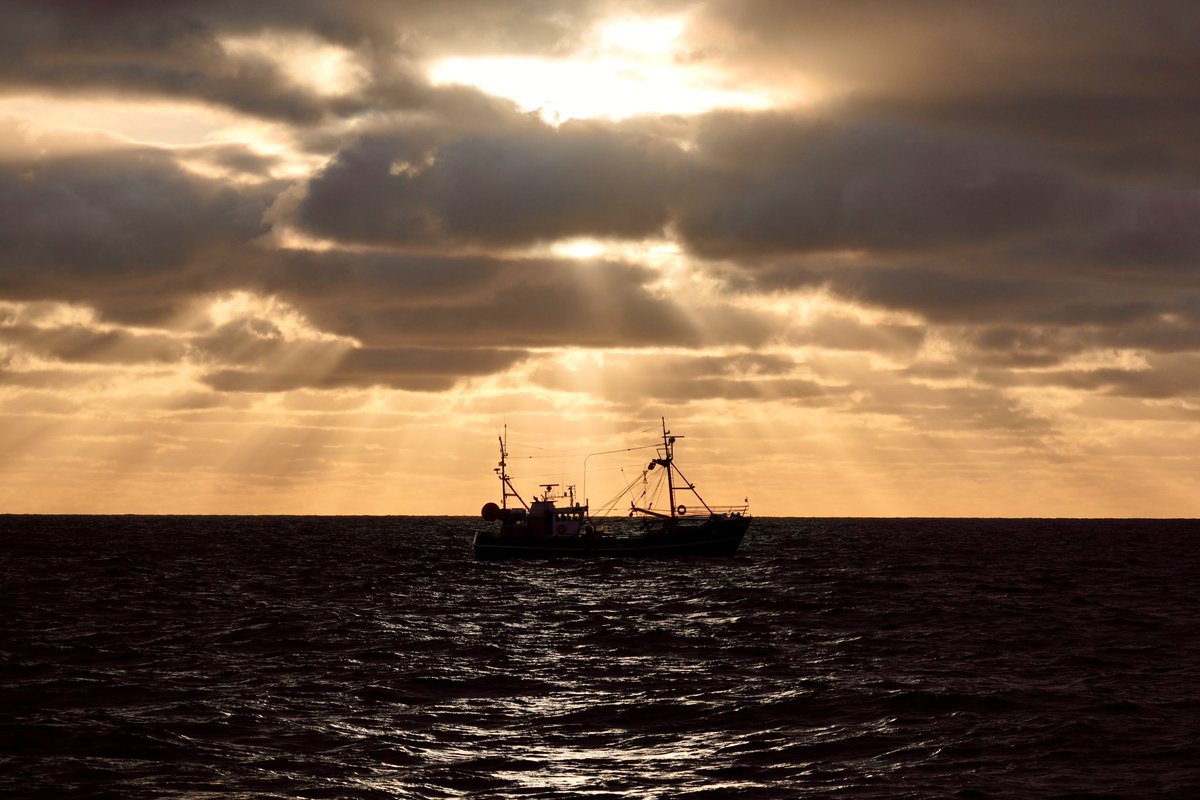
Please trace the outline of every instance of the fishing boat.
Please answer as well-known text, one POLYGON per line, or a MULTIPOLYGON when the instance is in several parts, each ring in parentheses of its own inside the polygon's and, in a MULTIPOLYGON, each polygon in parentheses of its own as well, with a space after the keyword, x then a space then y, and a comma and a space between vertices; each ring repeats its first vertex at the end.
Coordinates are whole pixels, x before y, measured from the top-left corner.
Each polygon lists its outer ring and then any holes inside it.
POLYGON ((482 507, 481 518, 497 527, 475 533, 473 540, 474 556, 481 560, 569 557, 634 557, 735 556, 751 521, 747 505, 721 507, 709 505, 676 465, 675 444, 683 436, 672 435, 663 418, 661 445, 650 445, 656 452, 646 469, 603 508, 610 511, 622 497, 631 497, 628 519, 607 516, 591 517, 587 500, 578 503, 573 485, 558 493, 559 484, 539 484, 543 492, 527 503, 514 487, 508 471, 508 454, 506 434, 499 437, 500 459, 496 472, 501 485, 501 503, 489 502, 482 507), (654 498, 644 490, 636 497, 636 486, 649 486, 649 476, 661 467, 654 485, 665 488, 667 504, 665 509, 654 510, 654 498))

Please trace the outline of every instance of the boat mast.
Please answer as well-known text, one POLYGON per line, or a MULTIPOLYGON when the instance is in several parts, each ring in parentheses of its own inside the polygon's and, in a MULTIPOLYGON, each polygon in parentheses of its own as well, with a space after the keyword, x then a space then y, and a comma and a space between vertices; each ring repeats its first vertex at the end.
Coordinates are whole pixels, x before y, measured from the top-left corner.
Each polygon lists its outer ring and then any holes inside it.
POLYGON ((502 509, 507 509, 507 501, 509 497, 515 497, 527 511, 528 506, 512 485, 506 470, 507 462, 507 450, 506 446, 507 428, 505 424, 503 435, 498 437, 500 448, 500 459, 498 468, 494 470, 498 475, 502 485, 502 509))
POLYGON ((667 476, 670 511, 670 515, 673 520, 676 516, 676 508, 672 473, 673 451, 673 444, 676 438, 671 436, 665 425, 665 417, 661 417, 662 425, 664 448, 664 458, 667 476))
POLYGON ((673 458, 673 446, 677 438, 684 438, 680 436, 672 436, 665 426, 665 418, 662 418, 665 456, 660 462, 666 467, 670 505, 671 505, 670 514, 673 519, 678 516, 675 498, 675 490, 673 478, 673 474, 677 472, 683 482, 680 488, 691 492, 710 515, 714 513, 712 509, 695 488, 695 484, 690 481, 675 464, 673 458))
MULTIPOLYGON (((631 502, 631 515, 636 512, 673 521, 677 520, 686 510, 680 511, 681 506, 676 506, 676 488, 673 475, 677 471, 682 482, 679 489, 690 491, 711 516, 716 514, 695 488, 695 484, 690 481, 674 463, 674 443, 683 435, 674 435, 667 429, 664 416, 662 420, 662 437, 663 443, 661 456, 651 460, 647 472, 657 466, 665 467, 667 473, 668 495, 670 507, 668 512, 664 513, 638 507, 635 502, 631 502)), ((623 494, 630 490, 632 484, 621 493, 623 494)))

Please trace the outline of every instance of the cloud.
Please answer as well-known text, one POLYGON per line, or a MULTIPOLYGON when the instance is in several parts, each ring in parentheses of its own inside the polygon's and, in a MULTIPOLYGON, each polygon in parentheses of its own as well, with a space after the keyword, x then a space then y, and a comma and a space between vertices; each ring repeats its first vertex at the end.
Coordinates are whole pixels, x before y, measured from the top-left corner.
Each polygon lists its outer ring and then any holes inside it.
POLYGON ((1118 164, 1123 161, 1168 174, 1183 162, 1195 168, 1200 129, 1200 55, 1193 44, 1200 33, 1200 15, 1188 0, 1167 0, 1155 3, 1077 0, 1046 4, 985 1, 921 0, 900 4, 877 0, 828 3, 817 0, 724 0, 703 5, 691 29, 697 55, 738 73, 743 80, 809 84, 856 110, 915 121, 922 126, 982 130, 1069 145, 1068 157, 1118 164))
POLYGON ((286 333, 271 320, 251 317, 236 319, 194 335, 133 332, 118 328, 99 329, 85 324, 61 325, 34 325, 13 320, 11 313, 0 325, 0 344, 7 347, 0 384, 64 388, 88 380, 104 380, 119 375, 115 372, 77 373, 74 381, 68 368, 29 367, 28 357, 60 364, 112 368, 140 364, 170 371, 199 369, 201 382, 220 391, 247 392, 274 392, 305 388, 332 389, 381 386, 416 391, 445 391, 462 379, 506 370, 530 355, 518 349, 423 347, 356 347, 349 341, 329 338, 300 338, 286 333))
POLYGON ((376 346, 404 344, 528 347, 539 346, 692 346, 723 343, 760 344, 773 335, 769 321, 752 310, 671 295, 653 286, 662 276, 653 269, 624 262, 525 257, 460 256, 284 250, 262 255, 241 273, 244 286, 294 303, 318 328, 376 346))
MULTIPOLYGON (((646 280, 642 271, 615 265, 597 265, 584 277, 573 264, 518 264, 504 270, 489 294, 471 302, 407 305, 400 296, 382 307, 359 307, 321 304, 319 299, 299 303, 325 328, 373 342, 393 342, 504 344, 511 346, 611 346, 696 345, 704 335, 677 304, 649 293, 642 284, 646 280)), ((761 335, 751 319, 743 318, 749 328, 742 335, 761 335)))
POLYGON ((529 355, 523 351, 470 349, 392 348, 343 349, 341 356, 328 368, 313 368, 311 363, 289 363, 286 359, 269 361, 258 369, 222 369, 207 373, 202 378, 203 382, 218 391, 235 392, 280 392, 306 388, 327 389, 358 388, 378 386, 409 391, 440 392, 451 388, 464 377, 486 375, 506 369, 529 355))
MULTIPOLYGON (((0 165, 0 204, 9 211, 0 221, 0 236, 7 254, 0 266, 0 293, 12 300, 56 300, 89 304, 111 321, 166 326, 184 310, 213 295, 240 290, 276 295, 296 305, 324 330, 375 346, 458 344, 491 346, 696 344, 708 338, 746 342, 765 338, 767 329, 751 313, 730 309, 713 315, 713 331, 702 330, 677 301, 649 288, 659 277, 653 270, 617 262, 589 264, 561 259, 430 254, 322 252, 273 249, 257 241, 267 230, 264 213, 283 185, 274 181, 235 182, 186 171, 179 162, 198 156, 194 150, 173 151, 129 147, 92 155, 14 157, 0 165)), ((607 197, 578 196, 580 204, 612 208, 618 225, 628 219, 614 187, 607 197)), ((588 217, 586 210, 560 202, 565 226, 588 217)), ((205 157, 243 159, 247 154, 236 149, 218 148, 201 153, 205 157)), ((529 221, 544 215, 521 212, 529 221)))
POLYGON ((93 301, 111 311, 125 307, 132 314, 159 305, 155 297, 166 288, 189 284, 198 289, 206 284, 204 272, 229 252, 266 232, 262 219, 271 196, 266 189, 231 186, 184 172, 164 152, 129 150, 0 164, 0 239, 6 256, 0 263, 0 292, 8 299, 53 299, 93 301))
POLYGON ((674 225, 685 243, 698 254, 746 260, 771 254, 851 251, 889 257, 913 254, 987 268, 999 263, 1007 271, 1042 272, 1048 263, 1063 273, 1120 274, 1130 269, 1193 270, 1200 245, 1200 197, 1192 187, 1133 183, 1089 175, 1055 159, 1052 152, 973 133, 954 133, 886 122, 829 123, 796 116, 711 114, 701 125, 695 154, 699 176, 679 202, 674 225))
POLYGON ((417 109, 453 110, 468 94, 460 88, 440 89, 429 85, 417 60, 445 50, 552 52, 573 43, 596 18, 604 3, 512 5, 469 0, 451 2, 349 3, 327 0, 267 1, 250 4, 208 3, 201 0, 123 1, 99 4, 18 0, 0 5, 0 86, 20 90, 32 89, 70 95, 84 92, 184 99, 224 107, 251 116, 304 126, 388 110, 417 109), (362 74, 353 86, 313 87, 301 75, 322 54, 321 47, 334 48, 362 74))
POLYGON ((895 417, 903 421, 904 427, 938 436, 968 431, 983 431, 1009 434, 1019 437, 1050 435, 1054 428, 1053 421, 1030 410, 1018 400, 1007 396, 991 387, 940 387, 898 382, 890 385, 878 385, 867 390, 853 408, 854 413, 895 417))
POLYGON ((218 143, 180 149, 176 151, 180 160, 188 164, 195 162, 211 169, 218 170, 238 179, 265 181, 271 178, 275 169, 281 165, 283 159, 279 156, 261 152, 244 144, 236 143, 218 143))
POLYGON ((602 123, 572 122, 556 128, 522 117, 503 131, 445 132, 443 141, 423 141, 431 132, 419 131, 411 138, 401 130, 388 137, 371 135, 342 150, 310 183, 297 218, 312 234, 346 241, 416 246, 480 244, 505 246, 581 236, 639 239, 660 234, 668 218, 668 201, 677 190, 680 153, 674 145, 643 134, 602 123))
MULTIPOLYGON (((10 327, 3 336, 24 352, 66 362, 188 361, 203 365, 212 386, 451 385, 459 377, 506 369, 531 348, 767 347, 782 343, 919 360, 929 343, 952 339, 962 370, 1045 370, 1100 348, 1190 354, 1200 338, 1196 274, 1200 244, 1200 199, 1188 168, 1196 80, 1173 68, 1193 61, 1186 7, 1112 3, 1099 15, 1071 2, 1044 9, 919 2, 902 9, 888 4, 716 3, 692 9, 690 37, 726 31, 687 58, 781 79, 827 81, 829 102, 808 109, 548 124, 471 89, 430 87, 420 75, 421 59, 440 52, 569 52, 608 6, 539 11, 526 28, 515 10, 484 3, 224 5, 195 3, 9 4, 0 82, 74 92, 113 91, 202 100, 292 124, 296 145, 330 157, 322 168, 293 184, 270 177, 286 157, 229 141, 172 150, 132 146, 111 138, 27 129, 0 138, 0 294, 14 300, 61 300, 96 307, 108 327, 10 327), (610 259, 587 262, 530 256, 533 247, 576 237, 625 241, 673 237, 685 271, 718 282, 709 294, 680 292, 658 269, 610 259), (263 316, 179 336, 180 317, 231 291, 276 298, 302 316, 317 338, 298 342, 263 316), (364 73, 353 86, 329 93, 302 82, 261 46, 291 35, 342 49, 364 73), (819 291, 841 303, 904 313, 908 321, 880 323, 826 313, 799 324, 758 305, 763 295, 819 291), (280 242, 293 230, 335 246, 321 251, 283 248, 262 237, 273 224, 280 242), (422 372, 415 353, 447 353, 447 373, 422 372), (496 31, 481 40, 456 24, 465 12, 496 31), (1120 109, 1147 113, 1136 137, 1120 109), (1068 20, 1083 26, 1079 36, 1047 35, 1068 20), (123 329, 120 324, 160 326, 161 334, 123 329), (1072 109, 1102 127, 1075 125, 1072 109)), ((672 374, 694 396, 752 395, 757 379, 726 377, 717 363, 694 362, 712 384, 672 374)))
POLYGON ((1071 220, 1072 206, 1091 203, 1087 189, 1074 185, 1050 163, 1003 143, 886 123, 843 125, 791 116, 712 114, 703 122, 697 141, 697 159, 702 171, 680 202, 676 227, 687 245, 705 255, 734 257, 758 253, 851 250, 883 252, 943 249, 1040 236, 1071 220))
POLYGON ((660 403, 683 404, 720 400, 736 401, 753 400, 803 404, 809 406, 823 406, 835 402, 847 392, 839 385, 825 385, 801 374, 802 366, 789 357, 775 354, 736 353, 730 355, 710 356, 704 355, 684 356, 619 355, 606 358, 603 363, 581 366, 550 362, 539 363, 530 375, 535 385, 556 391, 595 394, 599 399, 626 407, 626 413, 660 403))
POLYGON ((797 327, 788 340, 795 344, 807 344, 832 350, 869 351, 884 354, 905 354, 911 356, 926 341, 926 328, 920 325, 883 323, 869 324, 845 317, 833 315, 825 315, 797 327))
POLYGON ((8 55, 0 60, 0 82, 11 88, 43 88, 62 92, 103 91, 189 98, 224 105, 246 113, 301 122, 317 121, 326 111, 319 99, 291 82, 278 67, 262 59, 232 55, 219 42, 217 32, 196 4, 168 3, 157 4, 129 3, 84 4, 56 3, 6 3, 0 11, 0 29, 7 31, 0 43, 0 51, 8 55))
POLYGON ((530 355, 526 350, 488 347, 451 347, 377 346, 359 347, 344 339, 291 337, 269 319, 249 317, 232 320, 191 338, 188 344, 194 360, 204 368, 201 381, 219 391, 252 392, 280 392, 304 388, 333 389, 380 386, 413 391, 443 391, 451 388, 461 379, 504 371, 530 355))
POLYGON ((1139 360, 1140 364, 1127 366, 1102 366, 1091 368, 1066 368, 1054 370, 1023 372, 980 371, 980 379, 999 387, 1029 386, 1036 387, 1054 387, 1084 392, 1155 401, 1173 400, 1200 401, 1200 357, 1194 351, 1186 353, 1146 353, 1139 360))
POLYGON ((827 121, 796 114, 712 113, 700 119, 693 148, 683 149, 648 132, 646 126, 582 123, 553 128, 527 119, 493 133, 403 128, 362 138, 347 146, 309 183, 294 220, 311 234, 352 244, 386 245, 411 250, 518 247, 575 236, 634 239, 670 232, 696 257, 727 260, 780 277, 788 268, 779 257, 855 253, 885 265, 921 258, 920 274, 971 273, 995 289, 1026 276, 1075 276, 1116 283, 1151 269, 1167 275, 1192 273, 1200 246, 1200 195, 1188 187, 1133 183, 1088 174, 1054 158, 1054 152, 975 133, 948 132, 888 121, 827 121))
POLYGON ((37 356, 72 363, 115 364, 154 363, 175 363, 185 355, 185 346, 178 338, 161 334, 139 334, 117 329, 97 330, 81 326, 44 327, 27 325, 0 325, 0 342, 37 356))

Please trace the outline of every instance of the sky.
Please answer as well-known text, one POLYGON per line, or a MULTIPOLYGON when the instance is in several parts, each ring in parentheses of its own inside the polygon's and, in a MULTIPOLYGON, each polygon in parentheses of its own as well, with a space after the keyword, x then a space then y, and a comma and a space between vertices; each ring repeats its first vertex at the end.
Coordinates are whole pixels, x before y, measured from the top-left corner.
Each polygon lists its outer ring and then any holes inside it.
POLYGON ((1194 517, 1200 508, 1200 9, 1192 0, 976 0, 688 0, 252 2, 0 0, 0 511, 30 513, 472 514, 498 495, 496 437, 507 426, 515 485, 576 484, 596 508, 645 468, 645 452, 588 455, 653 443, 661 418, 679 435, 678 463, 711 503, 749 502, 754 515, 1194 517))

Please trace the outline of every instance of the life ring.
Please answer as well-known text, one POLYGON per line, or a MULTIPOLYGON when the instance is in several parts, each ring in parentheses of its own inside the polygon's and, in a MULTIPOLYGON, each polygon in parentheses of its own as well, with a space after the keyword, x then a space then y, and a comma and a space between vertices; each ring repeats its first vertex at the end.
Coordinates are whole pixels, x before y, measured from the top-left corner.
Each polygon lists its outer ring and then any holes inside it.
POLYGON ((559 535, 564 535, 566 532, 566 525, 560 522, 556 527, 556 533, 559 535))
POLYGON ((681 516, 686 514, 687 510, 686 506, 681 504, 676 508, 677 515, 681 516))

